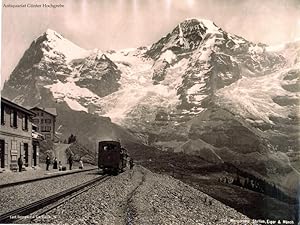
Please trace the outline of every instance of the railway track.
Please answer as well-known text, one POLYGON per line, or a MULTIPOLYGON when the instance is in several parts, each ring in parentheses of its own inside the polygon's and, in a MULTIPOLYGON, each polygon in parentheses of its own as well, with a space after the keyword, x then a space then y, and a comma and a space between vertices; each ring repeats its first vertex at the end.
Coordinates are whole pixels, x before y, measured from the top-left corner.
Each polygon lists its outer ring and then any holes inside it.
POLYGON ((0 215, 0 223, 13 223, 11 222, 18 223, 27 223, 55 208, 67 201, 87 191, 91 188, 99 184, 100 181, 103 182, 109 179, 111 177, 108 175, 103 175, 103 176, 95 178, 82 184, 76 186, 58 193, 24 206, 11 211, 0 215), (28 215, 35 213, 33 212, 37 212, 31 216, 28 215))
POLYGON ((25 180, 9 183, 4 184, 0 184, 0 189, 8 187, 10 187, 27 183, 49 179, 63 176, 72 175, 78 173, 86 172, 90 171, 97 170, 97 168, 92 168, 94 169, 89 169, 74 171, 75 172, 62 173, 58 173, 56 174, 43 177, 36 178, 32 179, 25 180))

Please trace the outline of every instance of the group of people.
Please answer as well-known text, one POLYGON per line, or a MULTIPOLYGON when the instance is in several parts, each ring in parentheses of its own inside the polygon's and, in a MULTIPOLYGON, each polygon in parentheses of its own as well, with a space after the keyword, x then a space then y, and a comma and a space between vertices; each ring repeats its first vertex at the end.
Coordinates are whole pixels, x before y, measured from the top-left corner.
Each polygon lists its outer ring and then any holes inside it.
MULTIPOLYGON (((53 161, 53 169, 59 169, 59 171, 61 171, 63 167, 61 161, 58 162, 57 157, 55 157, 53 161)), ((18 159, 18 162, 19 172, 22 172, 22 168, 23 164, 22 156, 21 155, 18 159)), ((46 170, 49 171, 49 167, 51 163, 51 160, 49 155, 47 155, 46 158, 46 170)), ((71 154, 68 159, 69 166, 69 170, 72 170, 73 161, 73 157, 71 154)), ((134 165, 133 159, 131 158, 130 157, 129 163, 130 169, 132 169, 134 165)), ((79 160, 80 166, 79 164, 79 169, 83 169, 83 163, 82 159, 79 160)))
MULTIPOLYGON (((134 165, 133 158, 131 157, 129 157, 128 153, 127 155, 127 151, 126 149, 122 147, 121 150, 120 155, 121 161, 122 163, 125 156, 126 162, 127 164, 129 161, 129 165, 130 169, 132 169, 134 165)), ((104 146, 104 150, 105 148, 107 146, 104 146)))
MULTIPOLYGON (((56 157, 55 157, 53 161, 53 169, 59 169, 60 172, 62 169, 62 164, 60 160, 59 163, 56 157)), ((73 157, 70 153, 69 159, 68 157, 69 170, 72 170, 73 161, 73 157)), ((46 160, 46 170, 49 170, 49 167, 51 163, 51 159, 50 159, 49 155, 47 155, 46 160)), ((83 169, 83 162, 80 158, 79 164, 80 163, 79 169, 83 169)))
MULTIPOLYGON (((62 164, 60 160, 59 163, 56 157, 55 157, 53 161, 53 169, 57 169, 62 170, 62 164)), ((51 160, 49 155, 47 155, 46 158, 46 169, 48 172, 49 168, 50 164, 51 164, 51 160)))

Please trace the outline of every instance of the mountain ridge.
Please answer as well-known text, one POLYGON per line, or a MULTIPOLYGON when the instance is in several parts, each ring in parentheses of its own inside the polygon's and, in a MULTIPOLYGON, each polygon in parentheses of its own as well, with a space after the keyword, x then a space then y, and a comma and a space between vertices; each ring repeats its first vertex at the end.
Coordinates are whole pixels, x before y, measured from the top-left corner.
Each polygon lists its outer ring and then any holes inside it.
MULTIPOLYGON (((187 154, 200 154, 204 159, 218 161, 217 158, 233 163, 243 168, 274 180, 279 184, 283 171, 293 174, 293 169, 288 163, 292 158, 281 157, 278 152, 288 155, 290 150, 297 153, 298 143, 295 139, 298 131, 297 100, 293 100, 298 96, 297 82, 299 83, 299 51, 297 43, 289 45, 292 53, 275 52, 264 44, 255 44, 243 38, 226 32, 210 21, 192 18, 179 23, 172 31, 149 47, 143 47, 127 50, 114 51, 86 50, 76 47, 55 31, 49 30, 35 40, 27 50, 1 91, 3 95, 24 105, 47 104, 58 108, 66 121, 58 121, 66 133, 71 125, 68 116, 74 113, 83 119, 108 117, 123 128, 128 129, 144 143, 165 151, 181 151, 187 154), (288 59, 291 54, 296 59, 288 59), (273 85, 268 85, 271 80, 273 85), (193 143, 199 143, 199 147, 193 143), (282 104, 288 102, 287 106, 282 104), (189 150, 185 151, 186 146, 189 150)), ((109 122, 106 127, 115 126, 109 122)), ((101 123, 92 129, 97 130, 101 123)), ((72 133, 77 130, 73 126, 72 133)), ((80 126, 84 126, 83 121, 80 126)))

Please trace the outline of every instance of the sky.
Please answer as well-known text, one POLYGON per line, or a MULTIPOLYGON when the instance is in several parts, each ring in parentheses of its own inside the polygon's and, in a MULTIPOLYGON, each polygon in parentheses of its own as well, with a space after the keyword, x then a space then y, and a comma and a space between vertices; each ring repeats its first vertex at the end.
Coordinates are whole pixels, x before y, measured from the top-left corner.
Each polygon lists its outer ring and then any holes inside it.
POLYGON ((185 19, 193 17, 209 19, 215 22, 218 26, 227 31, 241 36, 251 41, 265 43, 269 45, 274 45, 300 38, 300 0, 75 0, 2 0, 2 6, 1 81, 1 88, 13 70, 32 41, 42 34, 49 28, 54 30, 81 47, 87 49, 97 48, 103 50, 128 48, 151 45, 172 30, 179 23, 185 19), (41 4, 45 3, 64 4, 64 8, 4 8, 3 4, 41 4))

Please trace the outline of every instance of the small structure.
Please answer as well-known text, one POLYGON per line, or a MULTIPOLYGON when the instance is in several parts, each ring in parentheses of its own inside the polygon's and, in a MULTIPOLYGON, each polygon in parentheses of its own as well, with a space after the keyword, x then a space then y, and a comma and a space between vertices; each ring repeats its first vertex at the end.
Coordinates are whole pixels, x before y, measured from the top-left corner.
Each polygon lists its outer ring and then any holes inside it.
POLYGON ((17 161, 20 156, 23 158, 23 162, 25 167, 29 167, 33 164, 32 141, 32 120, 34 113, 28 109, 9 100, 1 97, 1 119, 0 142, 0 168, 5 168, 13 170, 18 168, 17 161))
POLYGON ((55 137, 55 127, 56 119, 57 115, 56 108, 46 108, 38 107, 36 106, 31 109, 35 114, 34 119, 33 117, 33 122, 37 127, 37 132, 40 132, 43 136, 44 134, 45 139, 48 140, 54 141, 55 137))

